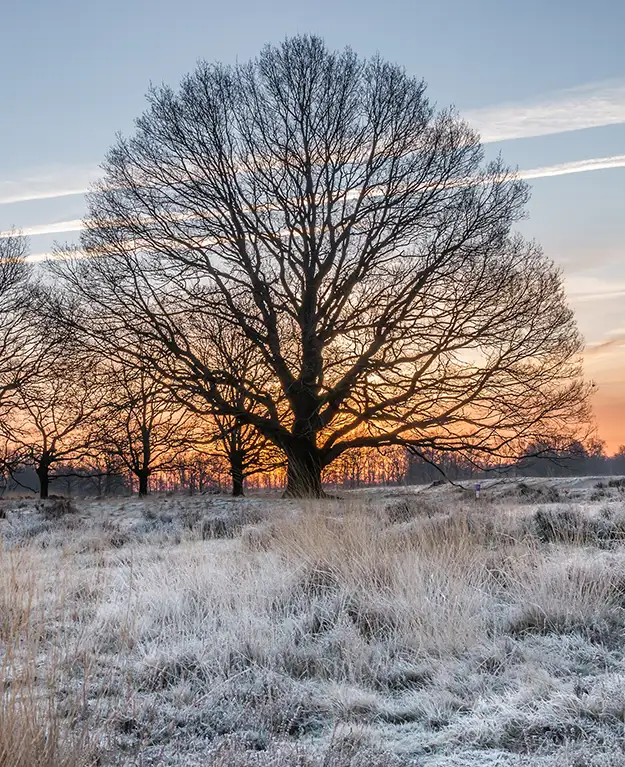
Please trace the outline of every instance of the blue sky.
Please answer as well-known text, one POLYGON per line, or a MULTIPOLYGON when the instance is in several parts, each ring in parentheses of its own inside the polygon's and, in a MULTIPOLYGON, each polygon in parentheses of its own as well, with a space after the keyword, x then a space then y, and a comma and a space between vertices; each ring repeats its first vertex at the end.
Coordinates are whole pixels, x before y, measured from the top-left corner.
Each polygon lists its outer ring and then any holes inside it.
POLYGON ((32 254, 48 253, 55 241, 73 240, 85 206, 81 192, 98 174, 98 166, 117 131, 128 132, 145 105, 145 93, 151 82, 176 84, 199 58, 232 62, 253 57, 265 43, 299 32, 320 33, 333 48, 349 45, 365 56, 377 51, 429 82, 429 96, 440 105, 452 104, 483 133, 489 155, 501 151, 506 161, 528 174, 533 193, 522 233, 538 240, 564 271, 569 295, 588 345, 586 368, 600 387, 595 404, 601 434, 612 448, 625 442, 625 106, 625 0, 527 0, 523 3, 506 0, 387 0, 383 3, 370 0, 232 2, 140 0, 93 2, 73 0, 15 0, 2 5, 3 44, 0 50, 3 110, 0 119, 0 232, 15 225, 30 233, 32 254))

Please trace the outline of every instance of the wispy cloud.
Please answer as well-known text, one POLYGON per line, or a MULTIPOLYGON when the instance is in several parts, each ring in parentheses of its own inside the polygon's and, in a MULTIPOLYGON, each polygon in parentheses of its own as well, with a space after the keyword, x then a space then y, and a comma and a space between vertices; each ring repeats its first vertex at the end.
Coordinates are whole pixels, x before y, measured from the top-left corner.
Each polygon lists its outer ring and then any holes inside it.
POLYGON ((625 348, 625 332, 612 331, 608 334, 610 337, 603 341, 587 345, 585 349, 586 355, 593 355, 602 354, 617 349, 621 350, 625 348))
POLYGON ((65 167, 51 168, 13 180, 6 180, 0 181, 0 205, 58 198, 68 196, 84 194, 88 191, 89 185, 101 175, 101 171, 95 166, 79 166, 77 167, 65 167))
POLYGON ((553 134, 621 123, 625 122, 625 82, 606 81, 552 93, 530 102, 505 104, 492 107, 470 110, 463 115, 481 135, 483 142, 494 142, 553 134))
POLYGON ((31 263, 39 263, 51 259, 55 258, 55 254, 52 252, 41 252, 37 253, 33 253, 28 255, 25 260, 31 263))
MULTIPOLYGON (((512 103, 467 111, 464 116, 480 133, 484 143, 544 135, 625 122, 625 82, 607 81, 552 93, 532 102, 522 103, 512 103)), ((96 165, 61 168, 51 168, 13 180, 0 180, 0 205, 56 198, 84 194, 101 173, 96 165)), ((618 167, 614 165, 602 165, 595 167, 584 167, 577 170, 557 170, 540 175, 558 175, 603 167, 618 167)))
POLYGON ((532 179, 593 171, 607 169, 625 167, 625 154, 590 159, 534 168, 520 171, 519 176, 524 179, 532 179))
MULTIPOLYGON (((529 169, 523 169, 519 171, 519 176, 524 179, 533 179, 608 169, 625 167, 625 155, 615 155, 606 157, 594 158, 529 169)), ((77 218, 72 220, 26 227, 21 229, 24 235, 32 236, 56 234, 66 232, 74 232, 82 230, 82 222, 77 218)), ((9 232, 0 232, 0 237, 6 236, 9 232)))
MULTIPOLYGON (((48 235, 69 232, 77 232, 83 230, 83 223, 81 219, 72 219, 74 220, 63 221, 54 223, 35 225, 28 227, 23 227, 19 229, 20 234, 27 236, 31 236, 48 235)), ((10 231, 0 232, 0 238, 8 236, 10 231)))
POLYGON ((606 277, 587 276, 574 274, 566 277, 566 285, 567 293, 573 302, 577 303, 601 300, 608 300, 618 298, 625 296, 625 280, 606 277))
MULTIPOLYGON (((86 194, 88 190, 88 186, 60 189, 51 189, 38 191, 7 193, 5 189, 4 196, 0 196, 0 205, 58 198, 69 196, 80 195, 86 194)), ((2 195, 2 189, 0 186, 0 195, 2 195)))

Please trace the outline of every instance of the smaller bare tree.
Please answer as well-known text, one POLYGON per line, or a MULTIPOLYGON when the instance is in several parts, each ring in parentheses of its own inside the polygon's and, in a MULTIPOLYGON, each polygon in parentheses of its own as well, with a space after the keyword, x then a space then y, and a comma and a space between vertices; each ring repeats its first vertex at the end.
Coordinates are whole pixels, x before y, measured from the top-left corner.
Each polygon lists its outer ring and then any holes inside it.
POLYGON ((100 450, 117 459, 137 479, 139 495, 144 496, 148 494, 150 477, 156 473, 169 470, 177 466, 181 457, 197 437, 197 420, 190 411, 176 401, 164 385, 144 370, 128 364, 111 363, 104 388, 105 394, 105 404, 98 417, 98 443, 100 450))
POLYGON ((180 377, 186 374, 177 366, 172 367, 167 380, 173 396, 203 419, 206 425, 206 434, 203 444, 207 444, 207 449, 227 464, 234 498, 243 496, 245 480, 255 474, 271 471, 285 464, 285 456, 258 429, 236 414, 252 412, 258 406, 254 398, 243 388, 237 385, 238 381, 245 380, 251 390, 261 390, 266 374, 257 350, 240 331, 218 317, 213 318, 207 323, 188 311, 179 314, 178 322, 186 327, 190 337, 194 339, 194 349, 199 358, 222 370, 222 376, 216 386, 220 398, 231 406, 229 412, 215 407, 203 396, 196 396, 180 383, 180 377))
POLYGON ((234 416, 215 415, 211 420, 211 431, 210 444, 215 454, 222 458, 226 461, 229 468, 233 497, 244 497, 244 485, 246 479, 258 473, 270 471, 284 464, 284 460, 277 451, 259 432, 249 425, 242 423, 234 416))
POLYGON ((19 382, 13 394, 13 409, 5 427, 8 432, 9 449, 8 462, 14 472, 17 467, 31 467, 39 478, 39 494, 42 499, 48 498, 50 482, 60 474, 51 472, 57 467, 76 463, 93 454, 95 449, 95 417, 101 406, 102 393, 92 359, 79 355, 74 348, 59 341, 52 356, 47 354, 46 365, 19 382))
POLYGON ((33 349, 33 336, 29 333, 28 310, 28 293, 30 285, 30 268, 26 262, 27 240, 15 231, 8 235, 0 238, 0 422, 5 417, 9 404, 9 397, 27 373, 33 349))
POLYGON ((100 433, 98 428, 96 434, 96 451, 94 455, 87 456, 81 463, 81 474, 94 488, 98 497, 107 496, 114 492, 119 492, 125 488, 126 467, 116 454, 100 444, 100 433))

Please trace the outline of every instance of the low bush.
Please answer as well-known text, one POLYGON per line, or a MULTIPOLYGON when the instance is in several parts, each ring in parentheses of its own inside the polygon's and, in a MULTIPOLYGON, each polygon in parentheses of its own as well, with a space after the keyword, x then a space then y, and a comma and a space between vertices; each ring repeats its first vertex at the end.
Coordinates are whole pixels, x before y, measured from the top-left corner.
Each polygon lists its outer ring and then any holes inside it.
POLYGON ((55 520, 69 514, 76 514, 76 507, 72 504, 70 500, 66 498, 57 497, 55 498, 51 498, 44 501, 38 502, 35 508, 41 513, 44 519, 49 520, 55 520))
POLYGON ((536 511, 532 519, 533 532, 542 543, 562 543, 578 545, 594 545, 606 548, 625 539, 625 517, 620 516, 612 513, 611 509, 606 508, 605 512, 597 515, 591 515, 574 507, 560 509, 547 509, 541 508, 536 511))
POLYGON ((402 499, 391 504, 386 507, 386 519, 389 524, 397 524, 411 521, 419 516, 430 517, 444 512, 440 505, 435 503, 428 499, 420 497, 402 499))

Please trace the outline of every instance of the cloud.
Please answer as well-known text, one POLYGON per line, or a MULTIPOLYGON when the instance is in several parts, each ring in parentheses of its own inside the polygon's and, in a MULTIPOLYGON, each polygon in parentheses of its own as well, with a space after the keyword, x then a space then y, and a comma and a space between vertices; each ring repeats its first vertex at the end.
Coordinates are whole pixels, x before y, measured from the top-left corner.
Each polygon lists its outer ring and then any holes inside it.
MULTIPOLYGON (((513 103, 467 111, 464 116, 480 133, 484 143, 545 135, 621 123, 625 122, 625 82, 607 81, 553 93, 533 102, 523 103, 513 103)), ((100 178, 101 172, 96 165, 61 168, 52 168, 12 181, 0 181, 0 205, 48 199, 83 194, 87 192, 91 183, 100 178)), ((547 175, 559 175, 571 172, 580 172, 575 170, 555 170, 547 175)), ((597 168, 587 167, 579 170, 592 170, 597 168)), ((612 165, 599 167, 621 167, 612 165)))
POLYGON ((611 337, 603 341, 587 345, 585 348, 586 355, 594 355, 604 353, 616 349, 625 349, 625 333, 622 332, 616 335, 614 331, 611 331, 607 334, 611 337))
POLYGON ((32 263, 37 263, 45 261, 51 258, 55 258, 55 254, 52 252, 40 252, 38 253, 29 254, 26 258, 25 261, 32 263))
MULTIPOLYGON (((25 192, 8 193, 5 191, 3 196, 0 196, 0 205, 58 198, 77 195, 85 195, 88 191, 88 186, 83 187, 60 189, 53 189, 25 192)), ((3 195, 2 187, 0 187, 0 195, 3 195)))
POLYGON ((95 166, 64 167, 52 168, 11 181, 0 181, 0 205, 50 199, 68 196, 85 194, 89 189, 90 184, 99 178, 101 171, 95 166))
POLYGON ((571 300, 577 303, 601 300, 608 300, 625 296, 625 280, 577 275, 571 275, 565 278, 567 293, 571 300))
MULTIPOLYGON (((533 179, 615 168, 625 167, 625 155, 610 156, 570 162, 554 165, 520 170, 518 176, 524 179, 533 179)), ((81 231, 83 227, 80 219, 67 220, 55 223, 35 225, 21 229, 22 234, 30 236, 45 235, 81 231)), ((7 236, 8 232, 0 232, 0 237, 7 236)))
POLYGON ((625 154, 564 163, 519 171, 519 176, 524 179, 531 179, 556 176, 614 168, 625 167, 625 154))
POLYGON ((540 136, 621 123, 625 122, 625 82, 605 81, 549 94, 532 102, 508 104, 466 111, 463 116, 480 134, 484 143, 540 136))
MULTIPOLYGON (((55 234, 67 232, 73 232, 82 231, 83 227, 82 219, 74 219, 72 220, 47 224, 43 224, 20 228, 19 233, 26 236, 34 236, 55 234)), ((0 238, 8 236, 11 233, 8 231, 0 232, 0 238)))

